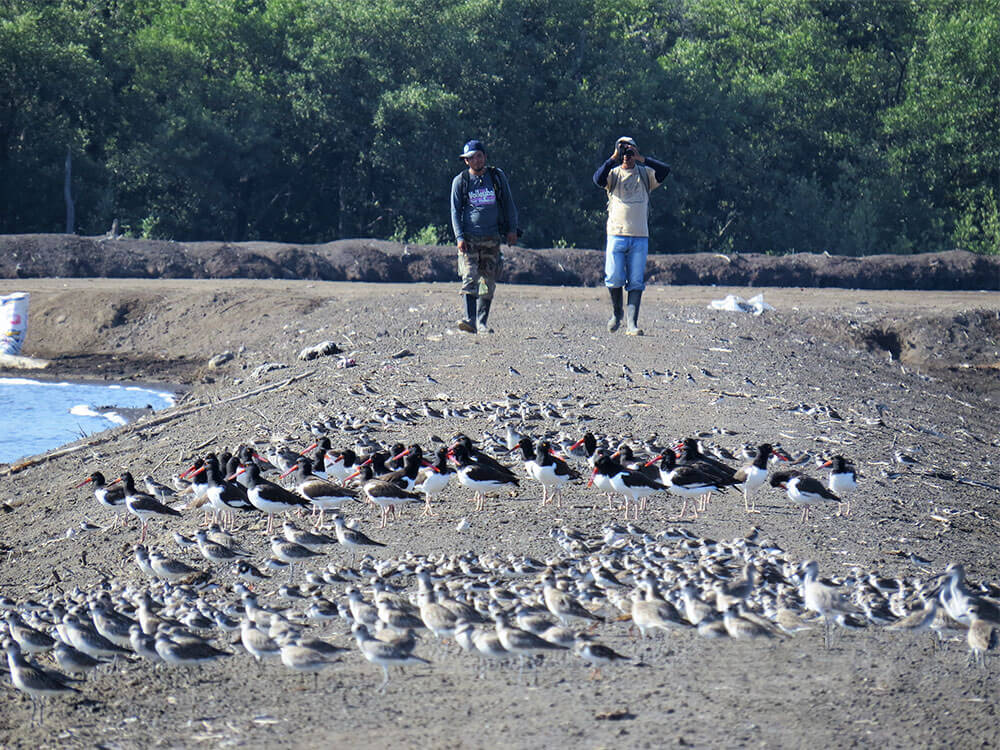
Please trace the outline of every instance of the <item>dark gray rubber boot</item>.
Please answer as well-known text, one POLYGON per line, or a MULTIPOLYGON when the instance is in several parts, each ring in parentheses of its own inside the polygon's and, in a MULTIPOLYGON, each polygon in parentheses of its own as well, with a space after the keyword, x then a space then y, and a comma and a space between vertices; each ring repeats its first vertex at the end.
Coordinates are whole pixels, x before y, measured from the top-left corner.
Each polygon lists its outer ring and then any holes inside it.
POLYGON ((487 322, 491 306, 492 298, 483 297, 479 297, 477 304, 477 324, 478 332, 483 333, 494 333, 493 329, 488 327, 487 322))
POLYGON ((627 326, 626 335, 632 335, 639 336, 643 335, 643 331, 638 327, 638 318, 642 293, 643 290, 629 290, 627 297, 626 322, 627 326))
POLYGON ((465 294, 466 318, 458 323, 459 330, 471 333, 476 333, 476 318, 477 296, 473 294, 465 294))
POLYGON ((613 311, 613 316, 607 321, 607 331, 612 332, 617 331, 620 326, 623 315, 623 288, 619 287, 610 287, 608 288, 611 299, 613 311))

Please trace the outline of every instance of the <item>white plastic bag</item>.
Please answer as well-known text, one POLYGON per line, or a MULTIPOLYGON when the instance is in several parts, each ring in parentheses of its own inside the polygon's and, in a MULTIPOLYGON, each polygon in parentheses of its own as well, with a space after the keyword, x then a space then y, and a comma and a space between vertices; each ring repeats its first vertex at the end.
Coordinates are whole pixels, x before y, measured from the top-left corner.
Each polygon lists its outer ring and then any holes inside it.
POLYGON ((29 294, 20 292, 0 297, 0 354, 19 355, 21 351, 27 331, 29 299, 29 294))
POLYGON ((748 301, 736 295, 730 294, 724 299, 718 300, 714 300, 709 304, 709 309, 737 312, 744 312, 759 316, 765 311, 775 309, 764 301, 762 292, 752 298, 748 301))

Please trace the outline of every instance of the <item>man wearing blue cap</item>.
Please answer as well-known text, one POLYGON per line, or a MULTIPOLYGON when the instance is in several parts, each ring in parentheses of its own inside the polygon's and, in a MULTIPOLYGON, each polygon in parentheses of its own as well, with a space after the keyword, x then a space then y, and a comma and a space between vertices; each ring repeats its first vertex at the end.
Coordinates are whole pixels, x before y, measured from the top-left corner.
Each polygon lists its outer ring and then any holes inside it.
POLYGON ((501 170, 493 166, 487 167, 485 148, 481 140, 471 140, 466 143, 460 156, 469 167, 454 178, 451 193, 451 217, 459 253, 458 262, 462 283, 461 292, 465 298, 466 317, 457 324, 459 329, 468 332, 492 332, 487 323, 496 284, 502 265, 500 246, 501 238, 505 239, 508 245, 517 244, 517 211, 507 178, 501 170))
POLYGON ((637 324, 641 298, 645 285, 644 278, 648 249, 648 215, 649 193, 664 181, 671 169, 668 165, 651 157, 641 155, 633 138, 624 136, 617 140, 612 154, 593 176, 594 183, 608 192, 607 238, 605 270, 605 284, 610 293, 613 313, 606 326, 610 333, 619 329, 624 315, 627 324, 626 335, 643 335, 637 324), (627 290, 627 316, 623 306, 623 290, 627 290))

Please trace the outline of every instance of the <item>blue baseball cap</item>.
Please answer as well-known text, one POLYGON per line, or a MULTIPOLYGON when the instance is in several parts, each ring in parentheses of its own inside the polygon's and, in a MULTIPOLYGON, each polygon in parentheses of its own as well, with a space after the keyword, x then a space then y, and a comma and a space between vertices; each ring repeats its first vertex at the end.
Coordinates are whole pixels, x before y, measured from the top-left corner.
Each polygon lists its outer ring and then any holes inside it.
POLYGON ((467 142, 464 146, 463 152, 460 156, 460 158, 467 158, 472 156, 475 152, 480 151, 485 152, 485 148, 481 140, 474 139, 467 142))

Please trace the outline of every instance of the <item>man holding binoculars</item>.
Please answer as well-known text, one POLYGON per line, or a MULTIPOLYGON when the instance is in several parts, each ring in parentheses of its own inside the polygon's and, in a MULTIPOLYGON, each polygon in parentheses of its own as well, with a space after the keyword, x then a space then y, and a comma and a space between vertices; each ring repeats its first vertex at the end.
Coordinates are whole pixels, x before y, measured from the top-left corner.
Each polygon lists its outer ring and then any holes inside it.
POLYGON ((617 140, 612 155, 595 173, 593 179, 597 186, 606 189, 608 196, 608 208, 605 282, 611 297, 613 314, 606 324, 609 332, 617 331, 625 314, 623 296, 627 290, 626 335, 643 335, 638 326, 638 316, 642 293, 645 287, 644 277, 648 248, 648 215, 649 193, 664 181, 670 170, 668 165, 653 158, 641 155, 633 138, 622 137, 617 140))

